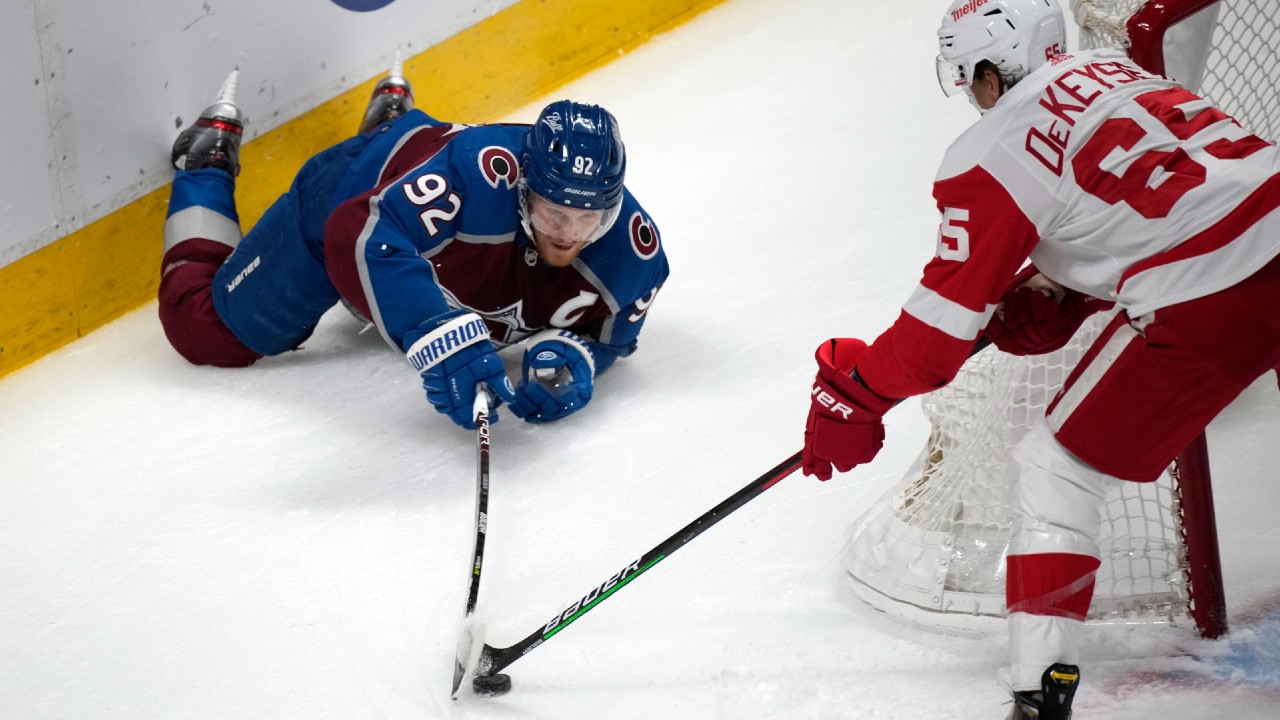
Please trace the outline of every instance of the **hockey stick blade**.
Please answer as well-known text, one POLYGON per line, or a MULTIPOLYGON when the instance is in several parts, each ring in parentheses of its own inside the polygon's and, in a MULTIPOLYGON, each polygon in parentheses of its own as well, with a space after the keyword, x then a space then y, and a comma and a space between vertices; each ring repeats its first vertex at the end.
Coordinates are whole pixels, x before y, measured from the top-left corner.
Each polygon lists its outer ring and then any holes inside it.
POLYGON ((462 683, 469 671, 478 668, 485 642, 486 627, 472 616, 465 619, 462 626, 456 651, 451 695, 451 699, 457 700, 462 683))
POLYGON ((473 412, 476 434, 477 461, 474 546, 465 609, 456 650, 450 698, 456 700, 463 680, 469 669, 474 668, 484 642, 484 626, 476 621, 475 615, 478 600, 487 527, 489 484, 489 464, 490 444, 489 421, 489 400, 486 388, 478 386, 473 412))

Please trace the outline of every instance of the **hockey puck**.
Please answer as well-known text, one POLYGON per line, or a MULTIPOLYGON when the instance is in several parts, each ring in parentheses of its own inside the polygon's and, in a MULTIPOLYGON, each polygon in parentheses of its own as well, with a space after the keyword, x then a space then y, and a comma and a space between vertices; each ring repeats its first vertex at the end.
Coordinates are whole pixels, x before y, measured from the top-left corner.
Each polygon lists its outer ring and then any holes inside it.
POLYGON ((493 697, 503 695, 511 690, 512 684, 509 675, 499 673, 488 676, 476 676, 473 680, 473 689, 476 694, 483 697, 493 697))

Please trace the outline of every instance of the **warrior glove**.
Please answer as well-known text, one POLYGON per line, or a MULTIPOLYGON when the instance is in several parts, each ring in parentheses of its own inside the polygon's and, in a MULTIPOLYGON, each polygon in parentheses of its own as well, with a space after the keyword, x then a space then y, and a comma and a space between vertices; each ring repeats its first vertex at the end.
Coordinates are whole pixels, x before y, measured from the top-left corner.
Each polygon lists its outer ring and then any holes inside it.
POLYGON ((584 339, 567 330, 547 330, 530 337, 523 361, 523 376, 520 384, 515 390, 515 399, 510 404, 513 413, 527 422, 537 424, 546 423, 561 419, 585 407, 591 399, 595 369, 594 361, 584 339))
MULTIPOLYGON (((427 321, 405 336, 404 343, 409 346, 405 356, 421 374, 428 401, 440 412, 447 415, 457 424, 466 429, 475 429, 472 413, 478 386, 487 386, 497 398, 496 406, 502 402, 512 403, 515 399, 513 387, 489 337, 489 331, 483 319, 474 313, 463 310, 454 310, 427 321)), ((496 424, 499 419, 494 413, 491 422, 496 424)))
POLYGON ((818 371, 811 394, 811 405, 806 426, 802 456, 802 470, 805 475, 815 475, 821 481, 830 480, 833 470, 847 472, 857 465, 871 461, 881 448, 885 434, 882 417, 897 402, 882 397, 871 391, 857 375, 854 367, 858 358, 867 348, 864 342, 854 339, 831 339, 819 346, 815 355, 818 365, 818 371))

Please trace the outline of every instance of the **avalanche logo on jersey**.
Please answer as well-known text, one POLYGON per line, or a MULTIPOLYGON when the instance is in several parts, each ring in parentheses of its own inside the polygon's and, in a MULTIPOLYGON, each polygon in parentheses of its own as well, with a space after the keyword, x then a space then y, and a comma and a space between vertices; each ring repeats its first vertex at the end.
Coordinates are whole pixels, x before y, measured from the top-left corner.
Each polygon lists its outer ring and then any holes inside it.
POLYGON ((630 236, 632 248, 638 257, 643 260, 652 259, 657 253, 660 247, 660 240, 655 227, 638 212, 632 215, 629 221, 630 236))
POLYGON ((477 157, 480 171, 487 183, 495 189, 503 189, 499 186, 505 184, 506 189, 514 189, 519 176, 519 165, 513 153, 506 148, 499 146, 488 146, 481 150, 477 157))
POLYGON ((451 308, 468 310, 482 317, 489 326, 491 340, 501 348, 519 341, 533 334, 536 330, 526 326, 523 314, 523 300, 517 300, 512 304, 493 311, 482 311, 462 303, 455 294, 441 286, 440 290, 451 308), (498 326, 502 330, 496 330, 493 326, 498 326))

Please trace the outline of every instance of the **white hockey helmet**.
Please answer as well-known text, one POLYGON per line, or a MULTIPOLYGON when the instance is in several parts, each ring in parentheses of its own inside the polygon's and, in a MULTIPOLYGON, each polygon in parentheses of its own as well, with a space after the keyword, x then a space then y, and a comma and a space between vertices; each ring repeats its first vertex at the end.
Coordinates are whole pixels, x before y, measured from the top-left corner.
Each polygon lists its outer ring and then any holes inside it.
POLYGON ((945 13, 938 31, 940 53, 937 59, 938 79, 944 93, 949 97, 963 90, 971 93, 969 85, 978 64, 985 59, 995 65, 1006 89, 1056 55, 1066 52, 1066 30, 1062 11, 1056 0, 955 0, 945 13))

